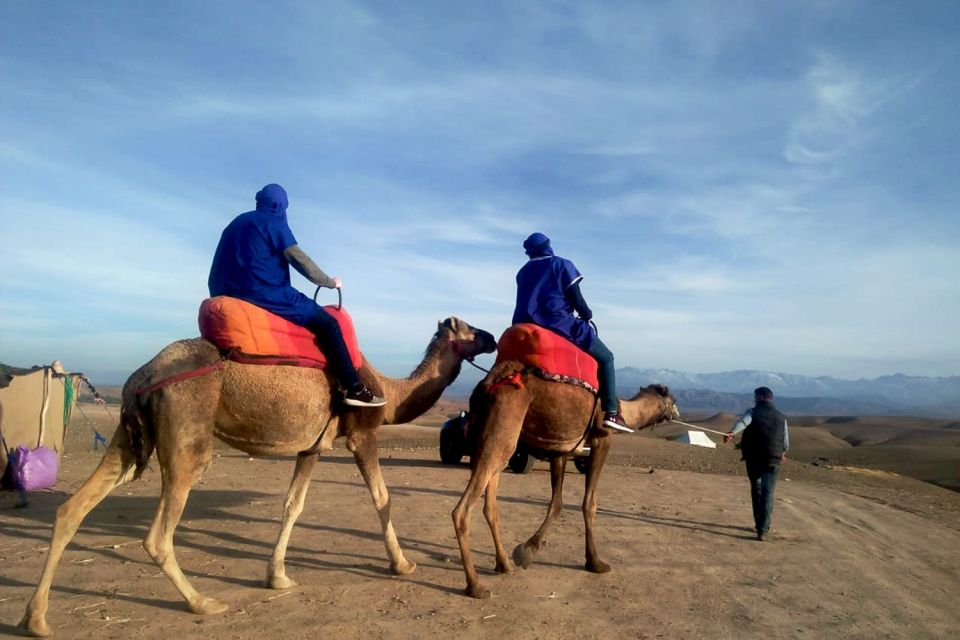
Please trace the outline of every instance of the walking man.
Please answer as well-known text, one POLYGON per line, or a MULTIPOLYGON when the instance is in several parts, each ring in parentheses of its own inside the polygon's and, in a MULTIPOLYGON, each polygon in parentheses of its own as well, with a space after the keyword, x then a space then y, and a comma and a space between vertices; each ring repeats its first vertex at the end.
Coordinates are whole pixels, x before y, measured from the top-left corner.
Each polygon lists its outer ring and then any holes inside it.
POLYGON ((774 495, 780 464, 789 446, 789 433, 786 417, 773 405, 773 392, 768 387, 760 387, 754 390, 755 406, 744 413, 724 437, 725 444, 742 430, 741 449, 751 487, 752 507, 758 541, 763 541, 768 534, 774 503, 774 495))

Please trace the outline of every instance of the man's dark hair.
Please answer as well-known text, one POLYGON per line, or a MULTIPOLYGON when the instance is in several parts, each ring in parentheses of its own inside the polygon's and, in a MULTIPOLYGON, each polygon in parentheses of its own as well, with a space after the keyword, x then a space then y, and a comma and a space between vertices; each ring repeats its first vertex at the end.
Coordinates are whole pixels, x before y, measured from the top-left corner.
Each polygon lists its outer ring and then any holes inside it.
POLYGON ((755 389, 754 392, 755 400, 759 401, 770 402, 773 398, 773 393, 771 389, 767 387, 763 386, 755 389))

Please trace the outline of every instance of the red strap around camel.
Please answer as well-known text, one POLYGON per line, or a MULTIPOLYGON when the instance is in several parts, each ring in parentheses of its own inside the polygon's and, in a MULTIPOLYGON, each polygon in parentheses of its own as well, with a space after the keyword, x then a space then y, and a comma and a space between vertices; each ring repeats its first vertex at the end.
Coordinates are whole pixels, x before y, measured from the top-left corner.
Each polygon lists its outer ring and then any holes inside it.
POLYGON ((595 389, 599 388, 596 360, 565 338, 549 330, 534 324, 522 323, 509 327, 500 338, 497 349, 497 361, 516 360, 538 368, 547 373, 570 377, 585 382, 595 389))
MULTIPOLYGON (((231 352, 229 359, 246 364, 276 364, 324 368, 328 359, 317 346, 312 332, 259 307, 241 300, 225 296, 205 299, 200 308, 199 323, 201 336, 211 342, 224 352, 231 352)), ((347 312, 334 306, 327 306, 323 308, 338 321, 354 367, 359 368, 363 362, 352 320, 347 312)))

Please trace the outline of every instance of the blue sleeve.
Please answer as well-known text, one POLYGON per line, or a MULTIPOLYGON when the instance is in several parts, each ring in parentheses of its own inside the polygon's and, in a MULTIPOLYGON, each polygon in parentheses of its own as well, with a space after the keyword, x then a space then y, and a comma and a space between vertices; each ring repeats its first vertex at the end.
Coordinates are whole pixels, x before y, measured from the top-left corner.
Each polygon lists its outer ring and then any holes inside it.
POLYGON ((563 258, 558 258, 559 268, 559 277, 562 290, 565 291, 572 285, 578 282, 584 278, 574 264, 570 261, 563 258))

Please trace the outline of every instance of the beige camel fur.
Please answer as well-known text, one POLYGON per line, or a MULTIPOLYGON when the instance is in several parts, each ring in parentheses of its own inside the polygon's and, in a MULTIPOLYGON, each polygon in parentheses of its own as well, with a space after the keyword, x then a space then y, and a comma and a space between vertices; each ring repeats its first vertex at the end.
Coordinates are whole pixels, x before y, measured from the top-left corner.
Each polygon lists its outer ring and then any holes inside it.
MULTIPOLYGON (((435 340, 431 342, 420 365, 405 380, 386 377, 365 360, 361 372, 362 377, 376 381, 387 402, 381 413, 383 424, 402 424, 413 421, 435 404, 445 390, 458 376, 463 359, 479 353, 489 353, 496 349, 493 335, 477 329, 473 338, 463 339, 435 340)), ((303 507, 311 473, 318 459, 318 453, 305 452, 298 455, 291 484, 285 502, 280 534, 268 565, 266 585, 277 590, 296 586, 296 582, 287 577, 285 570, 285 556, 292 529, 303 507)), ((370 488, 384 528, 389 526, 389 506, 386 490, 370 488)), ((392 570, 398 574, 408 574, 416 568, 414 563, 405 560, 406 564, 392 565, 392 570)), ((386 550, 393 557, 389 543, 386 550)))
MULTIPOLYGON (((316 451, 329 449, 334 438, 344 435, 367 484, 379 516, 392 569, 398 573, 409 573, 415 566, 404 558, 390 520, 389 499, 378 462, 375 428, 383 422, 389 409, 350 409, 339 402, 333 378, 324 371, 305 368, 225 363, 221 370, 166 386, 146 395, 137 395, 137 391, 177 374, 218 362, 221 356, 214 346, 201 338, 174 342, 133 374, 124 385, 121 421, 99 466, 75 494, 58 508, 48 555, 36 590, 20 624, 30 635, 45 636, 53 634, 46 620, 50 586, 61 555, 86 515, 115 487, 140 475, 155 449, 161 474, 161 500, 143 546, 184 597, 190 611, 204 615, 224 612, 228 605, 195 591, 181 570, 174 555, 173 536, 191 488, 211 462, 213 437, 251 455, 298 454, 297 467, 302 471, 316 459, 316 451)), ((464 358, 495 350, 493 336, 451 317, 439 325, 418 371, 430 371, 430 362, 458 363, 464 358)), ((370 369, 360 371, 364 382, 382 392, 395 404, 408 405, 403 389, 413 394, 424 391, 424 385, 400 385, 400 390, 381 390, 370 369)), ((305 487, 289 493, 284 511, 292 513, 291 501, 302 503, 305 487)))
MULTIPOLYGON (((586 568, 591 572, 606 573, 611 567, 600 560, 594 540, 597 483, 610 447, 610 431, 601 426, 601 413, 593 395, 581 387, 542 379, 517 361, 505 361, 497 365, 475 389, 470 400, 471 435, 476 438, 470 480, 452 515, 467 581, 466 594, 476 598, 488 598, 491 592, 480 585, 469 545, 471 511, 481 494, 485 493, 484 515, 491 531, 496 554, 495 570, 499 573, 508 572, 513 568, 501 541, 499 526, 499 510, 496 497, 500 474, 519 442, 550 459, 552 496, 545 520, 533 536, 514 550, 514 561, 525 569, 530 565, 552 520, 562 508, 562 486, 567 456, 584 441, 591 448, 582 509, 585 526, 586 568), (513 384, 494 385, 520 373, 520 387, 513 384)), ((674 400, 664 386, 652 385, 643 389, 631 400, 620 400, 620 408, 626 422, 636 429, 679 417, 674 400)))

